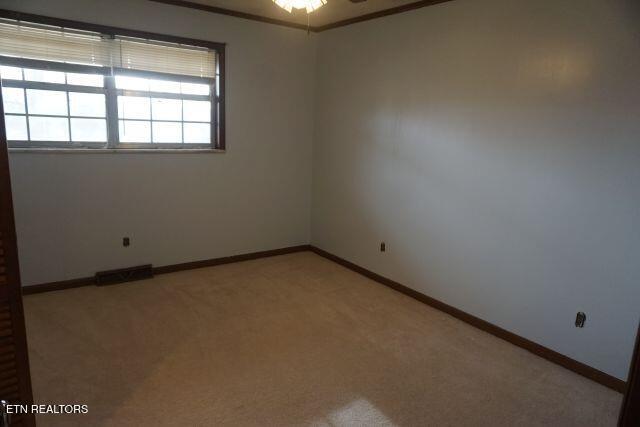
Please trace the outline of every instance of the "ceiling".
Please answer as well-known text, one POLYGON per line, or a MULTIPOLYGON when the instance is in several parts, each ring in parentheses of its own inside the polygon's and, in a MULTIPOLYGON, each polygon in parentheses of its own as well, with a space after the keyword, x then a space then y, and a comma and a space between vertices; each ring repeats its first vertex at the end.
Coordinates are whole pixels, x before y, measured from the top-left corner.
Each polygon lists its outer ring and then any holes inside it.
MULTIPOLYGON (((318 27, 376 12, 416 2, 416 0, 370 0, 359 3, 353 3, 348 0, 327 0, 327 4, 309 15, 309 24, 313 27, 318 27)), ((307 25, 307 13, 303 10, 294 10, 293 13, 289 13, 279 7, 271 0, 192 0, 190 2, 242 12, 269 18, 281 20, 296 24, 307 25)))

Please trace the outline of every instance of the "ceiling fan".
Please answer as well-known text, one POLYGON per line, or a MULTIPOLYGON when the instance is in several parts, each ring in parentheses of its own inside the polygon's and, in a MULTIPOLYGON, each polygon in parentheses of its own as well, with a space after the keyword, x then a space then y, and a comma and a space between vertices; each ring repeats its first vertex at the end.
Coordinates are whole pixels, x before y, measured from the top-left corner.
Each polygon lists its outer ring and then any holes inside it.
MULTIPOLYGON (((291 13, 293 9, 306 9, 307 13, 310 13, 326 4, 328 0, 273 0, 274 3, 291 13)), ((349 0, 350 2, 355 3, 360 3, 368 0, 349 0)))

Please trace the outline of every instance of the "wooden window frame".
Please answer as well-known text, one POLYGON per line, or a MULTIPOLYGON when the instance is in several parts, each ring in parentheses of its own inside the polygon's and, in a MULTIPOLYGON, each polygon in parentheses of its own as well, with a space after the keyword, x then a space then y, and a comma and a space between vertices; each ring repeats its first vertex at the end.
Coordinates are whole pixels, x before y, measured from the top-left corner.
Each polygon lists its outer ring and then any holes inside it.
MULTIPOLYGON (((216 82, 218 87, 217 100, 212 99, 212 119, 211 123, 212 135, 211 144, 206 144, 209 148, 222 151, 226 150, 226 111, 225 107, 226 91, 226 77, 225 54, 226 44, 217 42, 135 30, 89 23, 84 22, 0 9, 0 18, 85 31, 89 31, 103 34, 114 37, 119 36, 136 38, 162 42, 174 43, 206 48, 215 52, 217 59, 217 80, 211 90, 215 89, 216 82)), ((175 150, 177 145, 157 144, 119 144, 117 148, 124 150, 147 149, 162 151, 163 150, 175 150)), ((131 71, 141 75, 147 74, 156 78, 164 73, 137 71, 131 71)), ((181 145, 180 150, 189 151, 190 149, 201 150, 202 146, 192 146, 187 143, 187 147, 181 145)), ((167 75, 167 77, 178 77, 182 79, 189 79, 188 76, 167 75)), ((74 147, 71 143, 66 147, 58 146, 54 148, 69 148, 73 151, 74 147)), ((95 150, 108 149, 113 147, 102 147, 95 150)), ((212 90, 211 96, 216 97, 212 90)), ((111 123, 107 123, 108 128, 111 123)))

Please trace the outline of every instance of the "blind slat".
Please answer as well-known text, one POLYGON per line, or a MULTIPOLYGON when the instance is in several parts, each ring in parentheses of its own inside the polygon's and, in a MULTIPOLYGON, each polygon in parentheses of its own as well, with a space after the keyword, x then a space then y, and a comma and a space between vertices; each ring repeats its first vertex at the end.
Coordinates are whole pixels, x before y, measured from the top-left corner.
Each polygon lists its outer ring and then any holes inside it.
POLYGON ((78 34, 62 31, 49 30, 12 24, 0 23, 0 54, 10 56, 59 62, 80 63, 90 65, 96 65, 111 66, 111 54, 109 44, 104 42, 99 35, 78 34))
POLYGON ((49 29, 34 27, 21 23, 0 22, 0 55, 59 62, 122 68, 137 70, 161 72, 191 76, 214 78, 216 73, 216 53, 208 49, 126 38, 108 38, 96 33, 80 33, 65 29, 49 29))
POLYGON ((209 50, 203 50, 189 49, 159 44, 153 44, 124 39, 117 40, 120 56, 116 62, 122 68, 160 72, 205 77, 215 77, 216 68, 215 53, 209 50))

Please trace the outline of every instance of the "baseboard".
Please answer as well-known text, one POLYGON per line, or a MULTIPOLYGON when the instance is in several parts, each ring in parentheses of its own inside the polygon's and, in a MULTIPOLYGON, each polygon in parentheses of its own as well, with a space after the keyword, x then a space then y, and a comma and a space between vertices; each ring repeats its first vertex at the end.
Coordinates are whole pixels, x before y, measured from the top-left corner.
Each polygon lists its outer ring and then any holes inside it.
MULTIPOLYGON (((501 338, 530 352, 619 392, 624 393, 626 386, 626 382, 518 335, 456 308, 403 285, 314 246, 308 245, 295 246, 218 258, 157 267, 153 268, 153 274, 163 274, 238 262, 305 251, 311 251, 317 254, 417 300, 438 309, 497 337, 501 338)), ((95 284, 95 277, 88 277, 28 286, 22 288, 22 293, 26 295, 67 289, 95 284)))
POLYGON ((263 258, 311 250, 310 245, 300 245, 298 246, 294 246, 271 250, 250 253, 231 256, 198 261, 155 267, 153 269, 154 274, 163 274, 186 270, 208 267, 263 258))
POLYGON ((314 246, 310 249, 317 254, 365 276, 375 281, 455 317, 471 325, 529 351, 534 354, 550 361, 621 393, 626 390, 626 382, 592 367, 587 365, 525 338, 435 299, 348 261, 314 246))
MULTIPOLYGON (((187 270, 245 261, 311 250, 310 245, 301 245, 269 250, 224 257, 156 267, 153 268, 153 274, 163 274, 187 270)), ((95 276, 87 277, 27 286, 22 288, 23 295, 27 295, 93 285, 95 284, 95 276)))
POLYGON ((22 294, 27 295, 74 288, 92 285, 95 283, 95 276, 88 277, 52 282, 22 287, 22 294))

